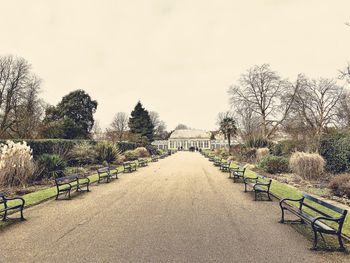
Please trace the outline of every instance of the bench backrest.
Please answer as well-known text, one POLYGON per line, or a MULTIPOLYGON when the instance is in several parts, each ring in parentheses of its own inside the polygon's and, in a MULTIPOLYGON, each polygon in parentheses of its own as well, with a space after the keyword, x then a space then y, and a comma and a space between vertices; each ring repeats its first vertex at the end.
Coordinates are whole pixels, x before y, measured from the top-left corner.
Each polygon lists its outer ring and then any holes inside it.
POLYGON ((324 216, 333 218, 335 216, 332 216, 323 211, 320 210, 316 208, 316 207, 309 203, 306 203, 305 200, 309 200, 322 206, 327 208, 328 209, 336 212, 342 215, 342 217, 345 217, 347 213, 347 210, 340 208, 332 204, 326 202, 317 198, 306 193, 303 193, 302 196, 304 199, 302 205, 307 207, 315 212, 320 214, 324 216))
POLYGON ((73 182, 77 180, 77 175, 75 174, 71 175, 62 177, 59 177, 55 178, 56 185, 57 184, 68 183, 73 182))
POLYGON ((109 172, 109 167, 104 167, 97 169, 98 174, 107 173, 109 172))

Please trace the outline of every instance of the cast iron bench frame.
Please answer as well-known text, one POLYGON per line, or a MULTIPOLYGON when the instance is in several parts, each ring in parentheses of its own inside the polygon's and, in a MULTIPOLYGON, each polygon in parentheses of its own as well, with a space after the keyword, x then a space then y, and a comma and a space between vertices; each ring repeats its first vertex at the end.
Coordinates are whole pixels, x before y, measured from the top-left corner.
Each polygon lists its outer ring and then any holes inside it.
POLYGON ((152 155, 151 158, 152 163, 153 162, 157 162, 159 159, 159 157, 155 155, 152 155))
POLYGON ((253 200, 257 201, 257 198, 258 194, 262 193, 266 193, 268 198, 268 201, 272 201, 272 200, 270 196, 270 188, 272 183, 272 179, 261 176, 259 175, 255 177, 244 177, 244 180, 245 188, 244 192, 248 192, 247 187, 251 188, 254 193, 255 199, 253 200))
POLYGON ((97 169, 98 179, 98 183, 100 183, 104 178, 107 183, 109 183, 111 178, 112 180, 113 178, 114 175, 115 177, 115 179, 119 179, 118 176, 118 171, 119 170, 115 169, 115 172, 111 172, 111 171, 110 167, 106 166, 108 167, 102 167, 97 169))
POLYGON ((4 205, 3 206, 3 208, 0 208, 0 214, 2 214, 2 221, 6 221, 8 217, 8 211, 13 210, 15 211, 19 209, 21 217, 20 218, 22 221, 26 219, 24 218, 23 214, 23 211, 25 203, 25 201, 23 198, 19 197, 15 197, 9 198, 7 197, 7 193, 3 192, 0 192, 0 204, 4 205), (13 200, 19 200, 22 202, 19 204, 10 206, 7 202, 13 200))
POLYGON ((234 180, 234 182, 236 182, 240 180, 241 179, 242 179, 244 183, 245 175, 246 167, 241 168, 239 167, 233 167, 235 168, 231 168, 230 171, 229 178, 234 180))
POLYGON ((124 162, 123 165, 124 169, 124 173, 126 172, 130 173, 137 170, 137 166, 136 162, 132 161, 126 161, 128 162, 124 162))
POLYGON ((221 164, 221 158, 219 157, 215 157, 214 160, 214 166, 219 166, 220 168, 221 164))
POLYGON ((142 167, 148 166, 148 160, 144 158, 139 158, 138 160, 138 164, 141 168, 142 167))
POLYGON ((71 192, 72 190, 89 192, 90 179, 87 177, 83 176, 79 174, 75 174, 67 176, 63 176, 55 178, 55 182, 57 190, 56 199, 57 201, 59 196, 60 195, 64 193, 67 196, 68 193, 68 199, 72 198, 71 197, 71 192), (82 188, 86 188, 85 190, 82 188))
POLYGON ((232 161, 222 161, 220 165, 220 170, 223 172, 228 172, 232 171, 230 169, 230 167, 232 163, 232 161))
POLYGON ((279 222, 282 223, 288 222, 293 223, 310 224, 314 233, 314 238, 312 250, 317 250, 318 238, 317 232, 319 233, 324 241, 325 241, 322 233, 326 234, 335 235, 338 237, 339 247, 340 252, 345 250, 341 235, 342 228, 348 211, 326 202, 317 198, 306 193, 302 193, 302 198, 298 199, 294 199, 286 198, 281 200, 279 204, 281 209, 282 214, 281 219, 279 222), (341 215, 340 217, 335 217, 330 215, 325 212, 321 211, 316 207, 309 203, 310 202, 306 203, 305 200, 310 201, 335 212, 341 215), (291 213, 300 218, 300 220, 285 220, 285 209, 291 213), (320 220, 337 223, 339 228, 334 228, 328 225, 320 220), (304 211, 303 207, 305 207, 313 211, 317 216, 312 215, 309 213, 304 211), (299 203, 298 207, 294 206, 287 202, 295 202, 299 203))

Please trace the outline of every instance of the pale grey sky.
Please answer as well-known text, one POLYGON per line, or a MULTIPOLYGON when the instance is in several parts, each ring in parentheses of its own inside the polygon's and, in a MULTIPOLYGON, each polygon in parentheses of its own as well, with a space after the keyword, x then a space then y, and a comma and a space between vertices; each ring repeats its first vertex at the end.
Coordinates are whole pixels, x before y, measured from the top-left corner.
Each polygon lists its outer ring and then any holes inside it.
POLYGON ((284 77, 294 79, 300 71, 311 77, 337 77, 337 70, 345 65, 350 59, 350 27, 344 25, 350 19, 350 0, 258 0, 252 1, 214 0, 74 0, 0 0, 0 55, 12 54, 24 57, 33 65, 33 70, 44 80, 42 97, 51 104, 56 104, 62 96, 75 89, 84 89, 99 102, 98 110, 95 116, 103 127, 107 127, 116 111, 130 112, 139 99, 148 110, 157 111, 171 130, 180 122, 195 128, 214 129, 217 113, 229 109, 227 91, 230 85, 236 82, 240 74, 255 64, 268 63, 284 77))

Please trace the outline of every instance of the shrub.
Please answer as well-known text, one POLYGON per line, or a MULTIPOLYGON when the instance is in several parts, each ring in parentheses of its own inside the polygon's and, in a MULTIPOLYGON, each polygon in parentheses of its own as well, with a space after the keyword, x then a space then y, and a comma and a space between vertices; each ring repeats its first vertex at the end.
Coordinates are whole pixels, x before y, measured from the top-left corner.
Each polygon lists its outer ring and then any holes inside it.
POLYGON ((134 150, 137 146, 138 145, 134 142, 122 141, 121 142, 117 142, 117 147, 122 153, 128 150, 134 150))
POLYGON ((294 153, 293 153, 290 159, 289 164, 290 167, 293 172, 299 175, 304 179, 319 179, 322 175, 324 171, 325 162, 323 158, 319 154, 313 153, 296 152, 294 153))
POLYGON ((242 148, 241 156, 239 157, 241 161, 248 162, 252 163, 255 162, 256 158, 256 148, 242 148))
POLYGON ((247 147, 252 148, 263 148, 268 147, 273 144, 272 143, 266 139, 262 138, 251 138, 247 140, 246 145, 247 147))
POLYGON ((322 136, 320 140, 319 151, 322 156, 326 161, 326 170, 333 173, 340 173, 350 171, 350 137, 346 136, 342 134, 331 134, 322 136))
POLYGON ((57 175, 57 171, 62 171, 66 168, 67 164, 65 160, 60 156, 56 154, 44 154, 39 157, 37 161, 38 169, 38 173, 36 177, 36 180, 48 179, 56 176, 57 175))
POLYGON ((156 146, 152 145, 149 145, 145 146, 145 147, 150 155, 156 155, 158 151, 158 148, 156 146))
POLYGON ((15 143, 12 141, 8 141, 4 144, 0 144, 0 185, 5 186, 16 186, 20 185, 24 186, 33 179, 35 169, 35 165, 32 156, 32 152, 29 146, 25 142, 21 143, 15 143))
POLYGON ((262 160, 258 163, 258 167, 266 172, 273 174, 280 173, 288 172, 289 171, 288 164, 288 159, 280 156, 265 156, 265 157, 261 159, 262 160))
POLYGON ((279 143, 275 144, 274 144, 270 150, 272 155, 277 156, 283 156, 283 145, 279 143))
POLYGON ((127 150, 129 151, 125 151, 124 154, 124 155, 128 161, 130 161, 137 160, 138 158, 138 157, 137 153, 133 150, 127 150))
POLYGON ((270 151, 269 148, 258 148, 256 151, 256 161, 258 162, 266 156, 269 155, 270 151))
POLYGON ((329 187, 333 194, 337 196, 350 198, 350 174, 343 174, 335 176, 330 180, 329 187))
POLYGON ((150 155, 148 151, 145 147, 139 147, 134 150, 135 153, 138 157, 139 158, 149 157, 150 155))
POLYGON ((90 164, 95 162, 97 155, 96 151, 92 144, 86 141, 82 141, 74 146, 70 153, 70 163, 77 163, 80 165, 90 164))
POLYGON ((107 163, 111 163, 115 161, 120 153, 116 146, 111 143, 107 142, 99 142, 96 146, 97 160, 101 165, 105 160, 107 163))

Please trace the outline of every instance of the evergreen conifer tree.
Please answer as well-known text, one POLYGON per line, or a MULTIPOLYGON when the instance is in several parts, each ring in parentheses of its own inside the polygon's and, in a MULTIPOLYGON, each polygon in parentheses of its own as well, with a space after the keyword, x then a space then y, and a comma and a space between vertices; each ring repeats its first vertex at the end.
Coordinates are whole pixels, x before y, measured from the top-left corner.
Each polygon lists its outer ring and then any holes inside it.
POLYGON ((135 134, 140 135, 142 140, 146 139, 149 142, 153 140, 154 132, 154 125, 153 125, 149 114, 147 110, 144 109, 140 101, 136 104, 136 105, 134 109, 131 113, 131 117, 129 119, 129 124, 128 122, 129 128, 131 133, 135 134))

